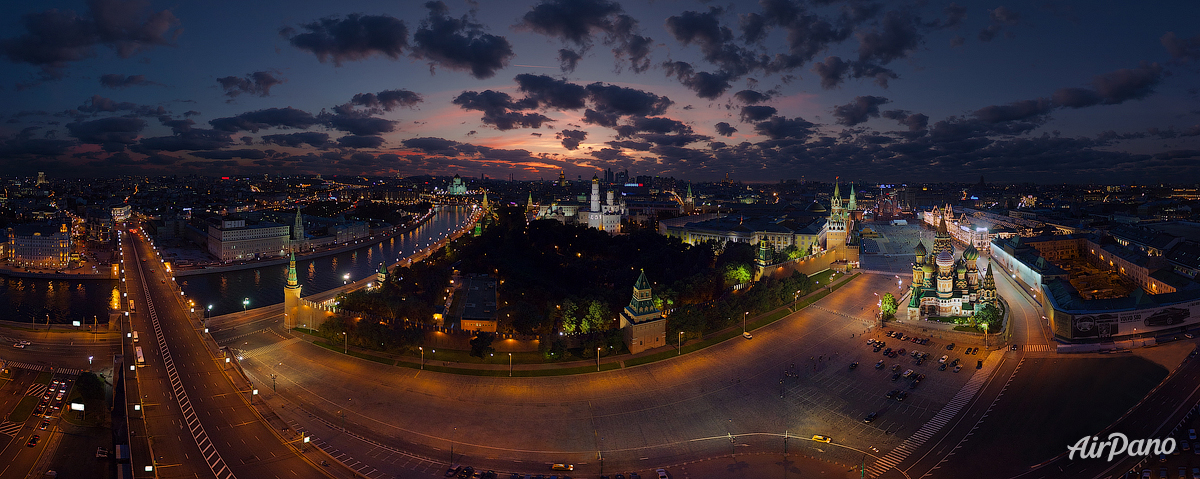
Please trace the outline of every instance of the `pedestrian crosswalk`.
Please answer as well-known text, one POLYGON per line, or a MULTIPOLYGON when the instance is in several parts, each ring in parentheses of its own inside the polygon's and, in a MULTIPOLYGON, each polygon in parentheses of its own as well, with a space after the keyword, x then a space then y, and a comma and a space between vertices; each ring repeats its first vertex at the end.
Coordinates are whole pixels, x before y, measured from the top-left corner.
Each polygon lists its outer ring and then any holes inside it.
POLYGON ((32 396, 37 397, 41 396, 46 392, 48 388, 47 384, 37 383, 30 385, 25 394, 25 396, 32 396))
POLYGON ((1053 351, 1051 345, 1045 344, 1028 344, 1021 347, 1027 352, 1048 352, 1053 351))
POLYGON ((8 361, 3 365, 7 368, 15 368, 26 369, 36 371, 52 371, 55 373, 70 376, 76 376, 82 373, 82 370, 73 368, 55 368, 45 365, 28 363, 16 361, 8 361))
POLYGON ((868 468, 867 473, 870 477, 877 477, 900 463, 935 434, 953 418, 974 396, 986 381, 999 361, 984 360, 986 366, 975 374, 946 405, 928 422, 899 446, 877 460, 868 468))
POLYGON ((9 421, 5 421, 0 424, 0 434, 2 434, 14 437, 19 433, 23 426, 23 423, 18 423, 9 421))
POLYGON ((37 371, 43 371, 48 370, 48 366, 28 363, 16 361, 9 361, 5 363, 5 368, 16 368, 27 369, 37 371))
POLYGON ((270 352, 278 349, 293 343, 301 341, 299 338, 290 338, 283 341, 276 342, 265 346, 241 352, 241 358, 249 358, 261 354, 270 352))

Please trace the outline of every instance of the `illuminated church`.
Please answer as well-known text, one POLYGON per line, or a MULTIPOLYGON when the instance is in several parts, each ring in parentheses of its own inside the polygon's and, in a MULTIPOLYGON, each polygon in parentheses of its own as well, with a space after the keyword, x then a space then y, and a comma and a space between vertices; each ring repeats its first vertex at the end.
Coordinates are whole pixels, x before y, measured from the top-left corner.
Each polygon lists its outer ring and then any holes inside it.
POLYGON ((996 289, 991 264, 983 277, 977 269, 978 250, 972 245, 968 245, 959 259, 955 260, 954 247, 944 216, 938 226, 933 245, 932 251, 927 251, 924 243, 918 243, 914 250, 915 260, 912 264, 912 282, 910 299, 908 303, 908 318, 915 319, 932 316, 972 316, 984 304, 996 304, 996 289))

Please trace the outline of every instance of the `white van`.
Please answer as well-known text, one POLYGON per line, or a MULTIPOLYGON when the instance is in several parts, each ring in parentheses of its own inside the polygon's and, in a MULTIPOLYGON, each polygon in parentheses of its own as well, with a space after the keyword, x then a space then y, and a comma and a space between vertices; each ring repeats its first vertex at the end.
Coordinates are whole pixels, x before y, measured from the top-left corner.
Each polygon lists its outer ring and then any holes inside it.
POLYGON ((139 336, 137 331, 133 331, 132 334, 132 338, 134 343, 137 343, 139 340, 139 336))

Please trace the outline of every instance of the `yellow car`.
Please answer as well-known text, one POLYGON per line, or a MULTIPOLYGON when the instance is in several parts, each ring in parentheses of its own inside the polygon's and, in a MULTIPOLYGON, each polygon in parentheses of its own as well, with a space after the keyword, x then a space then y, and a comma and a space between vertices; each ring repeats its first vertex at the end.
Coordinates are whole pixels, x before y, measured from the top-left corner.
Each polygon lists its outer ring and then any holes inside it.
POLYGON ((814 435, 813 437, 812 435, 812 440, 818 442, 831 443, 832 439, 831 437, 822 435, 814 435))
POLYGON ((554 464, 551 466, 551 470, 560 471, 573 471, 573 465, 565 464, 554 464))

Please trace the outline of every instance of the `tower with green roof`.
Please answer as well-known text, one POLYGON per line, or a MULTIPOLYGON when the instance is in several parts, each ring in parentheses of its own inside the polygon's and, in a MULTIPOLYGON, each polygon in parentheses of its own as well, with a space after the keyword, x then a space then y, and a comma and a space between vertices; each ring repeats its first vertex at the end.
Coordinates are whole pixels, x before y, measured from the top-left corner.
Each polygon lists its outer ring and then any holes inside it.
POLYGON ((300 309, 301 287, 298 283, 296 268, 295 256, 294 252, 290 255, 287 273, 287 282, 284 289, 284 311, 285 327, 291 329, 296 328, 299 320, 300 309))
POLYGON ((622 310, 620 318, 620 325, 626 345, 630 352, 635 354, 648 349, 665 346, 665 319, 654 303, 650 284, 643 269, 634 285, 632 298, 627 307, 622 310))

